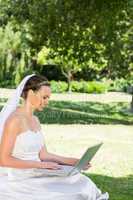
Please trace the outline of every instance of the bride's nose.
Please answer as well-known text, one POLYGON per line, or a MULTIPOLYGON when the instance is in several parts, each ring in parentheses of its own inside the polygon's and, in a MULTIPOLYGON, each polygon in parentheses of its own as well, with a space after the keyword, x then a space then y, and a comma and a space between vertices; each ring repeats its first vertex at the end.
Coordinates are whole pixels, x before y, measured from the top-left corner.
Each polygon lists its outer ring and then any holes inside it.
POLYGON ((43 105, 47 105, 49 100, 47 99, 49 98, 45 99, 42 103, 43 105))

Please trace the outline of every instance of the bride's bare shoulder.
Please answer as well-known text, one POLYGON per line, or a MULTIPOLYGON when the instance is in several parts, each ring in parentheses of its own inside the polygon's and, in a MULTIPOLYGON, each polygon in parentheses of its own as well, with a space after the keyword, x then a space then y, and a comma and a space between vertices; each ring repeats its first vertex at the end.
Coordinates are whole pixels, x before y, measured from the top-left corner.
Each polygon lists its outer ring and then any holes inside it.
POLYGON ((21 129, 21 119, 19 115, 18 116, 17 112, 12 112, 14 113, 11 113, 9 117, 7 119, 5 123, 5 127, 14 128, 16 127, 17 129, 21 129))
POLYGON ((19 134, 21 131, 21 121, 19 117, 14 113, 11 113, 8 118, 7 118, 5 122, 2 136, 1 143, 4 147, 5 146, 7 145, 7 149, 10 146, 9 143, 12 144, 15 142, 16 138, 19 134))

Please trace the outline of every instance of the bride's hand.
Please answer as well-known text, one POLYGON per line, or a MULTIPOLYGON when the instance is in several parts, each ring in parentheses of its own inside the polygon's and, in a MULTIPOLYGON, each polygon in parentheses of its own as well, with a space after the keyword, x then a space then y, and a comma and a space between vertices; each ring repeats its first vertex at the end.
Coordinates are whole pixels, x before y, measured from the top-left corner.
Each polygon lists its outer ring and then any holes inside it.
POLYGON ((39 168, 50 169, 61 169, 61 167, 58 163, 54 162, 40 162, 39 164, 39 168))
POLYGON ((91 166, 90 162, 89 164, 88 162, 83 169, 84 170, 88 170, 91 166))

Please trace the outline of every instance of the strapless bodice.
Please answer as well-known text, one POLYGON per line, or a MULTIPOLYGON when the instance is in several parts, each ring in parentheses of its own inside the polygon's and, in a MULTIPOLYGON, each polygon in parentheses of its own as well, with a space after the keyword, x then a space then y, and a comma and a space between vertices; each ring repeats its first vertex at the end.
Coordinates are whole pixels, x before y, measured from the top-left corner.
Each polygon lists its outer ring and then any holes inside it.
MULTIPOLYGON (((40 131, 35 132, 31 130, 26 130, 28 131, 23 132, 17 136, 16 140, 12 154, 12 156, 19 159, 24 160, 40 161, 39 154, 39 153, 41 149, 44 144, 44 137, 42 132, 40 131)), ((16 177, 19 177, 20 173, 23 173, 24 176, 24 171, 27 173, 32 172, 32 169, 29 169, 23 170, 25 169, 8 168, 7 171, 9 179, 12 179, 16 177)))
MULTIPOLYGON (((0 177, 0 199, 9 200, 14 200, 18 199, 27 200, 31 199, 32 200, 72 200, 108 200, 108 193, 101 194, 101 192, 91 180, 87 177, 78 173, 73 176, 62 177, 54 176, 50 177, 45 174, 44 169, 41 170, 37 168, 29 168, 25 169, 15 168, 8 168, 7 173, 8 171, 8 176, 0 177)), ((40 150, 44 144, 43 141, 43 136, 42 131, 36 132, 29 130, 18 135, 15 144, 14 148, 12 153, 15 158, 26 160, 39 160, 39 154, 40 150)))
POLYGON ((23 132, 17 136, 17 137, 13 151, 12 155, 17 158, 23 159, 28 160, 26 159, 31 159, 36 160, 38 157, 38 153, 39 153, 41 148, 44 144, 43 141, 44 141, 43 137, 43 133, 40 131, 35 132, 31 130, 26 130, 28 131, 23 132))

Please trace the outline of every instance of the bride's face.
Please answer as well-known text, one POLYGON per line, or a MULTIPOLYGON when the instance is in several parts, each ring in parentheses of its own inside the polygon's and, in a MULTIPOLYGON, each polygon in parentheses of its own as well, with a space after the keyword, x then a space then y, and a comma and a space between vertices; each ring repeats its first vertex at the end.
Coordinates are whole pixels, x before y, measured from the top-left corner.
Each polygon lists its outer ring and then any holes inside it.
POLYGON ((51 94, 51 90, 49 86, 41 86, 41 88, 39 90, 32 93, 33 94, 30 99, 31 103, 35 110, 42 111, 44 107, 46 107, 48 104, 49 99, 51 94))

